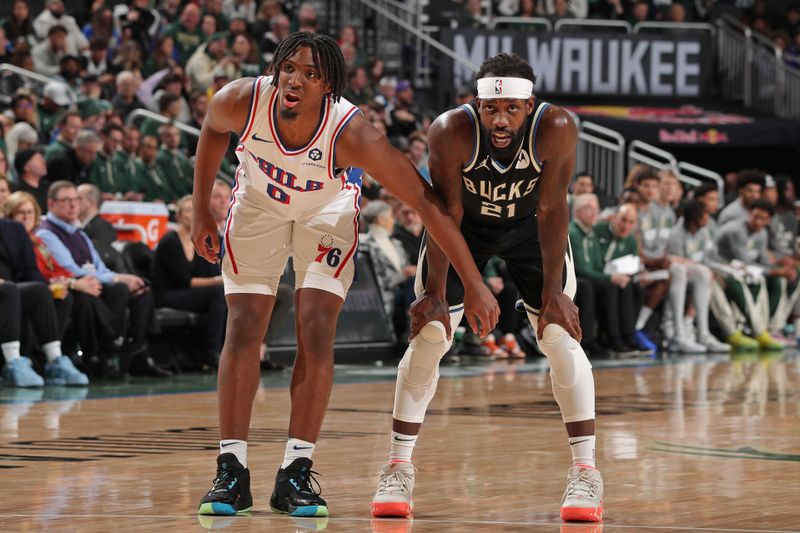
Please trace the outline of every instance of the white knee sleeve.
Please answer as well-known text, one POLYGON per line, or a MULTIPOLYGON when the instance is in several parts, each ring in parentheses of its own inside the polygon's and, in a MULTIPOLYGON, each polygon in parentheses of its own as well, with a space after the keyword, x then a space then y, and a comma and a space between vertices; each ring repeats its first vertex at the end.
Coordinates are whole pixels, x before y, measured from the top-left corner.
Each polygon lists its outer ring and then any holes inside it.
POLYGON ((595 394, 592 367, 581 345, 560 326, 556 324, 548 324, 543 331, 543 337, 539 342, 540 349, 547 357, 551 367, 550 372, 553 394, 560 408, 564 423, 595 419, 595 394))
MULTIPOLYGON (((403 422, 416 423, 422 423, 428 406, 434 396, 439 376, 439 363, 453 341, 446 338, 446 330, 440 322, 436 321, 425 325, 411 342, 399 364, 395 395, 394 418, 403 422)), ((450 315, 453 332, 463 316, 463 310, 450 315)))

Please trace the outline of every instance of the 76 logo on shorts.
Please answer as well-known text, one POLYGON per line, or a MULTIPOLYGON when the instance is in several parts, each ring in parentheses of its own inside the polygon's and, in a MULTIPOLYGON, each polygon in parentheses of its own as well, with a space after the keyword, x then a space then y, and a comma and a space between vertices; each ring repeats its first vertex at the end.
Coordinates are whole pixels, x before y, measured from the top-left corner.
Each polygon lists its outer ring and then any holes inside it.
POLYGON ((334 241, 332 235, 323 235, 318 246, 318 254, 314 262, 322 263, 323 259, 329 267, 334 267, 338 266, 341 260, 342 249, 333 247, 334 241))

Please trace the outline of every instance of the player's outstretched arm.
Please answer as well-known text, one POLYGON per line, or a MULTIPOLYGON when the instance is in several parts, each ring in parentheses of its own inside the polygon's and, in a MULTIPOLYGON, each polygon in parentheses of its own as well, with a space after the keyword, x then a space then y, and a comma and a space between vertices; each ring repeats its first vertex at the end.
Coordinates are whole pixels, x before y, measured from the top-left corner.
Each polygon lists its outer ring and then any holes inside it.
POLYGON ((214 263, 218 261, 220 245, 217 227, 209 209, 210 198, 213 184, 228 146, 231 132, 240 133, 245 126, 249 109, 254 78, 243 78, 228 84, 212 97, 202 126, 197 148, 194 179, 193 199, 192 241, 198 254, 208 261, 214 263))
POLYGON ((494 297, 485 285, 457 225, 448 214, 448 210, 438 194, 422 178, 408 159, 391 145, 385 137, 379 132, 362 116, 358 115, 348 127, 337 145, 336 165, 342 167, 348 166, 359 167, 377 180, 392 194, 419 213, 429 234, 436 240, 459 274, 465 289, 465 314, 473 330, 483 336, 494 330, 500 310, 494 297))
POLYGON ((560 325, 578 342, 582 338, 576 305, 563 292, 563 271, 568 235, 569 212, 567 202, 568 187, 575 167, 577 139, 577 128, 568 113, 560 108, 554 106, 545 111, 537 138, 536 152, 543 164, 540 182, 540 192, 537 213, 543 269, 542 305, 537 334, 540 340, 546 324, 553 323, 560 325))

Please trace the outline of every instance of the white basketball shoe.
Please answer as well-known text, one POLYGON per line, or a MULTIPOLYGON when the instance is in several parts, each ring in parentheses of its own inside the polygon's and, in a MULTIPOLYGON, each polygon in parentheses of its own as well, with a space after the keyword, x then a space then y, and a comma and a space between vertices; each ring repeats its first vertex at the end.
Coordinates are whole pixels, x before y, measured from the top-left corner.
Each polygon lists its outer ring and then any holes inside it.
POLYGON ((409 517, 413 509, 412 493, 415 479, 416 469, 412 463, 404 462, 388 463, 382 467, 379 485, 372 502, 372 515, 376 517, 409 517))
POLYGON ((562 499, 560 513, 562 520, 571 521, 600 522, 603 515, 603 482, 601 474, 597 469, 585 466, 572 466, 568 472, 568 483, 562 499))

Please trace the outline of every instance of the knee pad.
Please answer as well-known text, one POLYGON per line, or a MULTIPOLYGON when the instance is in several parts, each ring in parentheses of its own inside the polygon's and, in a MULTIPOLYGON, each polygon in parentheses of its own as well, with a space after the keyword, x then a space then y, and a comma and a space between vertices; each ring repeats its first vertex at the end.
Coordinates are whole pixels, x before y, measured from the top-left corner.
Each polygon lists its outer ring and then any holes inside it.
POLYGON ((540 349, 547 357, 550 364, 550 375, 554 396, 561 409, 562 417, 565 423, 593 419, 595 415, 594 410, 594 384, 591 370, 592 366, 579 343, 574 339, 560 326, 556 324, 548 324, 544 329, 542 338, 539 342, 540 349))
POLYGON ((399 364, 395 395, 394 418, 403 422, 416 423, 422 423, 428 405, 434 396, 439 375, 439 363, 449 347, 449 343, 444 326, 439 322, 431 322, 423 327, 420 332, 411 342, 399 364))

